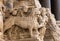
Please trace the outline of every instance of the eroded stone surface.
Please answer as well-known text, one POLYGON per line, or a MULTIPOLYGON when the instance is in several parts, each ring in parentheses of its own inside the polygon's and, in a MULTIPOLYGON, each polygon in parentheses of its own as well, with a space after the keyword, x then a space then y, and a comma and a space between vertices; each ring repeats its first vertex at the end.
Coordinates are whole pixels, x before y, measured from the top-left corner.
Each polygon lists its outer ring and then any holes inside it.
POLYGON ((0 2, 1 3, 0 6, 1 4, 0 11, 1 13, 2 11, 1 16, 3 17, 0 17, 1 21, 2 22, 0 22, 2 26, 0 26, 1 32, 2 34, 0 35, 5 37, 2 38, 0 36, 1 40, 2 41, 3 39, 4 38, 4 40, 9 41, 46 41, 46 35, 48 36, 50 34, 50 35, 52 39, 47 41, 59 41, 60 40, 60 36, 58 35, 60 35, 59 30, 60 32, 60 28, 57 26, 56 21, 53 14, 51 12, 49 8, 46 8, 42 7, 38 0, 8 0, 10 1, 6 0, 4 0, 0 2), (48 33, 49 34, 46 34, 44 33, 48 33), (49 33, 48 32, 51 32, 49 33))

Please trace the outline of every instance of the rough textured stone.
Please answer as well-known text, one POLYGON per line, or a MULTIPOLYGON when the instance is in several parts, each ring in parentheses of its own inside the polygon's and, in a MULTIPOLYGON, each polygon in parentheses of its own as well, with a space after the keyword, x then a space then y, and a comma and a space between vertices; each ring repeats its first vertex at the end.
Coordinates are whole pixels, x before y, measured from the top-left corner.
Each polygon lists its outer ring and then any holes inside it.
POLYGON ((3 40, 8 41, 59 41, 60 40, 60 36, 58 35, 60 35, 59 30, 60 32, 60 28, 57 26, 56 21, 54 17, 54 16, 49 9, 50 8, 46 8, 42 7, 38 0, 8 0, 10 1, 6 0, 4 0, 0 2, 1 4, 0 3, 1 8, 0 6, 0 13, 1 11, 0 15, 1 13, 0 21, 1 19, 0 24, 1 22, 0 28, 1 32, 0 36, 1 40, 0 38, 1 41, 3 40))

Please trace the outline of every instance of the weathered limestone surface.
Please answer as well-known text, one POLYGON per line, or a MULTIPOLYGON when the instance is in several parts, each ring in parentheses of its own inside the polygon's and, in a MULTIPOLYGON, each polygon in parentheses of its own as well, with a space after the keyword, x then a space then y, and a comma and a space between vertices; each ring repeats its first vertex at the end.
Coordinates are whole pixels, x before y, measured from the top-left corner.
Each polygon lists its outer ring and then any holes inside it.
MULTIPOLYGON (((6 0, 1 0, 0 3, 1 3, 0 6, 0 17, 1 15, 0 20, 1 20, 0 23, 1 24, 0 27, 0 40, 3 41, 60 41, 60 34, 59 31, 60 33, 60 28, 58 26, 59 24, 57 26, 56 22, 56 21, 53 14, 51 12, 49 8, 46 8, 42 7, 38 0, 8 0, 10 1, 6 0)), ((60 22, 57 22, 58 23, 60 22)))

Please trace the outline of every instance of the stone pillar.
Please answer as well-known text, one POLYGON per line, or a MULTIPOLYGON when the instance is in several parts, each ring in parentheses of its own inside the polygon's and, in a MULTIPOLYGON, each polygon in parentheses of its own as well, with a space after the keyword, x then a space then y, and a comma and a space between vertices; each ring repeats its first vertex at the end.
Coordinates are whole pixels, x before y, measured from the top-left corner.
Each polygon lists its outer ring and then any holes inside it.
POLYGON ((60 20, 60 0, 58 0, 57 4, 58 6, 58 8, 57 19, 60 20))
POLYGON ((40 0, 40 4, 41 3, 43 7, 50 8, 51 8, 51 4, 50 0, 40 0))
POLYGON ((52 7, 52 13, 54 13, 57 20, 60 20, 60 0, 51 0, 52 5, 51 3, 52 7))

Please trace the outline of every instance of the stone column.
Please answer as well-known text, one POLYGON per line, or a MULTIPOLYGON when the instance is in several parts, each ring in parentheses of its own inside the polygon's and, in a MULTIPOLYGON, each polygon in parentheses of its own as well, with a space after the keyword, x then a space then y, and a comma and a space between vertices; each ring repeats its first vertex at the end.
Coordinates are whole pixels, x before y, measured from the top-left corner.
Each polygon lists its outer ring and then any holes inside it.
POLYGON ((60 20, 60 0, 51 0, 52 5, 51 3, 52 7, 52 13, 54 13, 57 20, 60 20))
POLYGON ((42 5, 42 6, 47 8, 51 8, 51 2, 50 1, 52 0, 40 0, 40 2, 42 5))

